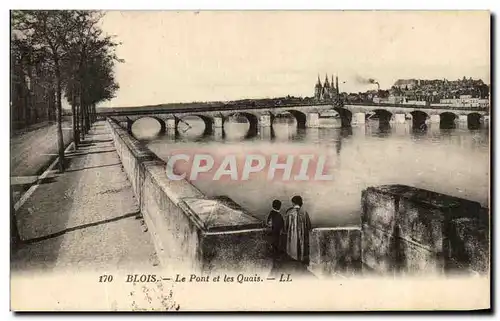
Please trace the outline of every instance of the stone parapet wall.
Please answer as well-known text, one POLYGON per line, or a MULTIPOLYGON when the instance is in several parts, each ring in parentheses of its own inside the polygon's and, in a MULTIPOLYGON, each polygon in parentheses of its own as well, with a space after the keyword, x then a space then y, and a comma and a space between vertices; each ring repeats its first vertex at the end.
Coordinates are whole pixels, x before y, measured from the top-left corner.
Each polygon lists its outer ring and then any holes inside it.
POLYGON ((269 270, 271 265, 266 237, 266 229, 262 227, 262 223, 234 205, 210 200, 200 191, 186 180, 168 180, 165 171, 166 163, 133 137, 115 121, 108 119, 108 125, 111 130, 115 146, 126 173, 131 183, 150 233, 154 242, 158 257, 163 267, 179 271, 191 271, 195 273, 210 273, 214 271, 251 272, 269 270), (214 217, 208 220, 203 212, 197 212, 195 204, 213 204, 218 206, 214 217), (233 214, 230 221, 226 217, 227 213, 233 214))

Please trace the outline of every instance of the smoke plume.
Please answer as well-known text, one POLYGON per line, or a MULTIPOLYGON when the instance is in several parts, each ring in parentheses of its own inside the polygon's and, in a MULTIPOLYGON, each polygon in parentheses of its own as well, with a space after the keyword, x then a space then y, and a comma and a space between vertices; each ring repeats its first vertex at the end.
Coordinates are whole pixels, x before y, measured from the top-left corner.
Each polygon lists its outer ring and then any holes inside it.
POLYGON ((358 75, 356 77, 356 81, 361 84, 376 84, 380 89, 380 85, 377 80, 376 80, 372 78, 365 78, 358 75))

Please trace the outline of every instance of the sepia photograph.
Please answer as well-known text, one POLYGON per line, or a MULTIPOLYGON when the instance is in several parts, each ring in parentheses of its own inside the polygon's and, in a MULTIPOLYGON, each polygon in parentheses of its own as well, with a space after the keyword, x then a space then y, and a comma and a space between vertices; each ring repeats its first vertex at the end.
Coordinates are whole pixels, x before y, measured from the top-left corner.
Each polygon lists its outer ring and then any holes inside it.
POLYGON ((491 309, 491 103, 491 13, 487 11, 258 11, 10 10, 10 310, 15 311, 237 312, 252 311, 466 311, 491 309))

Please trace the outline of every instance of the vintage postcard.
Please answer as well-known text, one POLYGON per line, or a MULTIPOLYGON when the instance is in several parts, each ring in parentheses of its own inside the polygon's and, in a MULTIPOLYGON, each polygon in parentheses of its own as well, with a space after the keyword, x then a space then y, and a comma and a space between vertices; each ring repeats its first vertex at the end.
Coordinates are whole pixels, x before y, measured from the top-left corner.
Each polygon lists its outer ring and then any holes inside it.
POLYGON ((148 11, 12 10, 11 14, 10 65, 11 309, 15 311, 335 311, 490 310, 490 89, 490 12, 484 11, 148 11))

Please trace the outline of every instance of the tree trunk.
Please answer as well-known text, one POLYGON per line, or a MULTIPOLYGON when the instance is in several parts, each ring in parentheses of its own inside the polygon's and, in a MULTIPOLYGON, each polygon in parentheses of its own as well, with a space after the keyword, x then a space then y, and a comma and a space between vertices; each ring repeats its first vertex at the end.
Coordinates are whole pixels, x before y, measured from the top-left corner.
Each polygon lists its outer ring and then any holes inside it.
POLYGON ((45 91, 45 99, 46 116, 45 116, 48 122, 50 122, 50 115, 51 101, 50 90, 48 89, 44 89, 45 91))
POLYGON ((56 86, 57 84, 56 93, 56 97, 57 119, 57 134, 58 146, 59 162, 59 166, 60 172, 64 172, 65 168, 64 145, 63 135, 62 130, 62 86, 61 81, 62 83, 59 65, 58 61, 56 59, 56 86))
POLYGON ((83 103, 81 103, 79 108, 80 110, 80 115, 79 113, 80 120, 80 124, 79 129, 80 127, 80 132, 82 140, 86 139, 85 138, 85 134, 84 119, 84 107, 83 103))
POLYGON ((90 115, 90 124, 93 124, 95 122, 94 113, 94 106, 92 103, 89 107, 90 115))
POLYGON ((72 110, 72 116, 73 136, 73 140, 75 145, 75 149, 78 148, 79 143, 78 124, 77 108, 76 103, 76 94, 73 89, 72 96, 72 100, 71 104, 72 110))
POLYGON ((97 120, 96 105, 94 104, 92 105, 93 117, 93 122, 96 122, 97 120))
POLYGON ((90 129, 90 124, 89 111, 89 107, 86 103, 85 106, 85 116, 84 114, 85 118, 85 130, 87 134, 90 129))
POLYGON ((82 83, 80 83, 80 88, 79 92, 80 100, 79 108, 80 126, 79 125, 80 134, 83 141, 85 139, 85 135, 84 116, 85 105, 84 92, 82 83))
POLYGON ((80 130, 80 122, 79 117, 80 119, 79 113, 80 115, 80 109, 81 109, 79 104, 77 102, 75 107, 76 113, 75 117, 76 125, 76 131, 78 139, 78 143, 80 143, 80 139, 81 135, 80 130))
POLYGON ((31 61, 28 63, 27 70, 28 80, 29 80, 28 84, 29 84, 27 93, 28 107, 28 119, 29 125, 34 124, 36 124, 36 117, 35 113, 36 107, 34 101, 35 103, 35 99, 34 93, 35 95, 34 86, 35 88, 33 77, 33 67, 31 61))
POLYGON ((24 123, 25 128, 29 126, 29 117, 30 119, 29 112, 29 90, 23 74, 23 97, 22 95, 23 106, 22 111, 23 109, 23 115, 22 115, 24 123))
POLYGON ((14 204, 12 187, 11 186, 10 193, 10 204, 11 202, 10 211, 10 239, 11 251, 15 249, 21 242, 21 240, 17 224, 17 220, 16 218, 14 204))
POLYGON ((92 125, 94 122, 95 121, 94 118, 93 104, 92 103, 89 107, 89 114, 90 124, 92 125))

